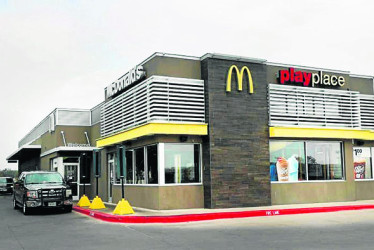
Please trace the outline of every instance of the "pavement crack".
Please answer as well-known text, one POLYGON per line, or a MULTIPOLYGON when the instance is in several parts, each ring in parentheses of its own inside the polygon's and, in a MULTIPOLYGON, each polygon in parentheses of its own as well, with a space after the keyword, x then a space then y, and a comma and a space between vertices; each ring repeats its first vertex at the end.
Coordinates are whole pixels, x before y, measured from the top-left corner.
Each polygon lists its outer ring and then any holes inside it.
POLYGON ((20 247, 24 250, 25 250, 24 246, 22 244, 16 236, 15 232, 14 232, 10 226, 11 225, 7 225, 8 229, 11 233, 11 234, 20 247))

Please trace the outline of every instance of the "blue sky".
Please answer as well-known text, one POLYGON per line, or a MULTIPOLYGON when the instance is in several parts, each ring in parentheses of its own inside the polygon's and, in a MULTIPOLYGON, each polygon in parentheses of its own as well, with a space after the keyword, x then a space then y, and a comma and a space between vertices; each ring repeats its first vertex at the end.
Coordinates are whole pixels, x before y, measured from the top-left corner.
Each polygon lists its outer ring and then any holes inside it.
POLYGON ((99 1, 58 1, 48 0, 6 1, 0 0, 0 72, 1 76, 0 113, 2 120, 0 134, 2 141, 0 145, 0 169, 6 166, 5 158, 17 149, 18 141, 55 108, 90 108, 101 102, 104 97, 104 88, 110 83, 156 51, 196 56, 211 52, 261 58, 269 61, 350 71, 356 74, 374 75, 374 19, 372 13, 374 2, 369 0, 365 1, 272 1, 202 1, 121 1, 117 0, 99 1))

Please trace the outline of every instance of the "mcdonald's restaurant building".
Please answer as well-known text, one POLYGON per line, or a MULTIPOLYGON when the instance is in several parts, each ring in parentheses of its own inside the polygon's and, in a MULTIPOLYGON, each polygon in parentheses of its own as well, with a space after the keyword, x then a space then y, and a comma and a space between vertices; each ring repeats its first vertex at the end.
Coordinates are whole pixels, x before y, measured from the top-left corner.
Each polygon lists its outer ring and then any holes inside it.
MULTIPOLYGON (((374 199, 374 185, 372 157, 374 153, 374 100, 373 77, 354 75, 349 72, 274 63, 259 59, 216 54, 209 54, 199 57, 155 53, 106 87, 104 102, 100 104, 100 123, 94 126, 99 129, 92 150, 99 150, 101 173, 98 184, 99 195, 103 200, 116 203, 121 197, 118 150, 119 146, 125 148, 125 196, 133 206, 156 209, 247 207, 269 205, 374 199)), ((90 177, 91 181, 88 196, 93 199, 96 185, 92 171, 90 177)), ((51 169, 42 163, 40 168, 51 169)))

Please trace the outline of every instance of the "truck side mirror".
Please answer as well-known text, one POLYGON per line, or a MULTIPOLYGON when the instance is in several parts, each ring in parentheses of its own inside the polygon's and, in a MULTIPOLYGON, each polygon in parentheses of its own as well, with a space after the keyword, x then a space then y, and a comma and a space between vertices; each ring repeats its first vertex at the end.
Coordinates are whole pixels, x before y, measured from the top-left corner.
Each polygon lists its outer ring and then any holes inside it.
POLYGON ((73 177, 72 176, 68 176, 66 179, 66 181, 68 184, 72 182, 73 181, 73 177))

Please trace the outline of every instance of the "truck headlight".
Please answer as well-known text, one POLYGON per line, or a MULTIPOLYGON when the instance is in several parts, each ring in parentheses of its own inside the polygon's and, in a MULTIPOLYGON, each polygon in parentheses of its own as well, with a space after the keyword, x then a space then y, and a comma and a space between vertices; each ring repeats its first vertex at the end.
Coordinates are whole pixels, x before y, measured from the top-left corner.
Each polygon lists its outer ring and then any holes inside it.
POLYGON ((27 191, 26 196, 27 194, 27 197, 35 199, 38 198, 38 194, 37 191, 27 191))
POLYGON ((66 189, 66 197, 68 197, 72 194, 72 190, 70 189, 66 189))

